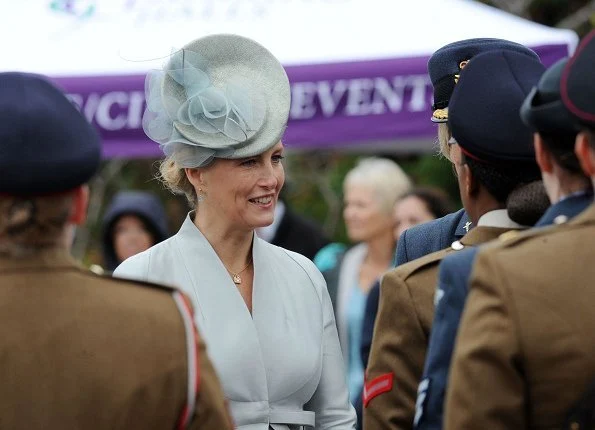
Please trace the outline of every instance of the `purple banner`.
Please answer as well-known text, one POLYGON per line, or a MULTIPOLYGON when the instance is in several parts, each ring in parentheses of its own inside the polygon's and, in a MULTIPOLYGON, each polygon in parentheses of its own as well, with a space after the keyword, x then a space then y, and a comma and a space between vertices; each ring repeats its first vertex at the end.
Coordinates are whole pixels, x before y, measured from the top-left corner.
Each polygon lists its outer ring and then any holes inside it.
MULTIPOLYGON (((432 90, 426 68, 428 57, 410 58, 286 67, 291 84, 292 99, 289 124, 283 141, 292 147, 303 149, 320 149, 364 145, 368 142, 392 141, 391 148, 396 149, 394 141, 402 140, 431 139, 436 135, 435 125, 430 121, 431 114, 432 90)), ((141 119, 145 107, 144 92, 144 76, 132 75, 128 76, 96 76, 59 78, 55 79, 65 90, 86 116, 99 130, 104 142, 104 157, 157 157, 161 155, 158 145, 147 138, 142 130, 141 119)), ((547 67, 567 54, 567 47, 562 44, 534 47, 547 67)))

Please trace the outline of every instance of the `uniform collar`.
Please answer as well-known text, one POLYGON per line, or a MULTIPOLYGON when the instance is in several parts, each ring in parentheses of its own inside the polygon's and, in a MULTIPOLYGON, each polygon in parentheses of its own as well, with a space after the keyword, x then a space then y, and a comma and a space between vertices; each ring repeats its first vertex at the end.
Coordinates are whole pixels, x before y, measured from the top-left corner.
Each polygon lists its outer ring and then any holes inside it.
POLYGON ((482 226, 478 226, 473 229, 461 239, 459 243, 465 246, 476 246, 480 244, 488 242, 497 238, 502 234, 512 229, 505 227, 482 226))
POLYGON ((490 211, 481 216, 478 221, 477 226, 495 227, 511 229, 520 229, 529 227, 514 222, 509 216, 506 209, 499 209, 490 211))
POLYGON ((69 254, 68 250, 60 247, 53 247, 49 248, 44 248, 34 253, 21 258, 0 257, 0 271, 5 271, 17 269, 33 269, 46 268, 54 270, 68 268, 80 268, 80 266, 73 257, 69 254))
POLYGON ((561 203, 567 200, 573 199, 577 197, 585 197, 589 196, 592 200, 593 196, 593 190, 580 190, 582 191, 577 191, 564 196, 559 199, 557 203, 561 203))
POLYGON ((549 207, 536 224, 535 227, 539 227, 562 223, 582 212, 584 210, 593 202, 593 196, 590 192, 584 192, 574 193, 565 197, 549 207))
POLYGON ((462 210, 462 215, 456 228, 455 233, 456 238, 460 238, 466 235, 473 227, 473 226, 470 220, 466 211, 462 210))

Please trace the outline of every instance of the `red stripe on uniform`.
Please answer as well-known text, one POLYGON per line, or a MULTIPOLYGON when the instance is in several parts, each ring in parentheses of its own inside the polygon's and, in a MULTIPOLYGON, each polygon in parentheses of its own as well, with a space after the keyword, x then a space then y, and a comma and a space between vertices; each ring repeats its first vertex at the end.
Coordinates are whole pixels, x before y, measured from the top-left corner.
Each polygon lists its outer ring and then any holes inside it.
POLYGON ((182 411, 180 417, 178 421, 177 430, 183 430, 187 427, 188 421, 188 415, 189 409, 188 411, 188 406, 185 406, 182 411))
POLYGON ((381 394, 392 390, 393 386, 394 374, 391 372, 379 376, 370 381, 366 382, 364 387, 363 398, 364 407, 367 407, 368 404, 372 399, 381 394))
POLYGON ((173 294, 175 302, 182 317, 187 338, 188 360, 188 393, 186 405, 182 410, 178 422, 177 429, 180 430, 187 428, 192 420, 195 409, 196 400, 198 396, 198 391, 200 384, 200 368, 199 364, 198 331, 195 324, 191 305, 187 297, 179 291, 175 291, 173 294), (192 371, 194 374, 194 380, 191 379, 192 371))
MULTIPOLYGON (((199 343, 199 339, 200 339, 198 331, 196 324, 193 323, 193 328, 195 341, 196 369, 195 391, 198 395, 199 391, 200 381, 200 364, 199 343)), ((194 323, 194 315, 190 301, 188 297, 184 294, 182 294, 182 298, 184 299, 184 303, 187 310, 194 323)))

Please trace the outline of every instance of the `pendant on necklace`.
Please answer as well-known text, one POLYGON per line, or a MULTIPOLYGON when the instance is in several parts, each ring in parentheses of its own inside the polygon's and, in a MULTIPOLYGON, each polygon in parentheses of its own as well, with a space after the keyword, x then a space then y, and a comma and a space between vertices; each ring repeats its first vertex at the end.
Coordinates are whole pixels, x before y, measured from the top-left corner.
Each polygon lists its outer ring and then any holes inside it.
POLYGON ((232 277, 233 282, 237 285, 241 284, 242 280, 239 274, 233 274, 232 277))

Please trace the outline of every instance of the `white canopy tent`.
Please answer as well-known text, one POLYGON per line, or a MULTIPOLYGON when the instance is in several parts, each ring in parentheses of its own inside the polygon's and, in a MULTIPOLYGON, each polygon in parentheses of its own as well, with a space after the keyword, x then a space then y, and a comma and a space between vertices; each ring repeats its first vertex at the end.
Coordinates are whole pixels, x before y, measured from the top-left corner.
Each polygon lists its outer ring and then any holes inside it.
POLYGON ((102 132, 106 156, 131 156, 156 155, 158 148, 144 137, 140 123, 143 107, 143 77, 147 70, 161 67, 170 52, 195 38, 214 33, 236 33, 255 39, 273 52, 286 67, 292 84, 292 106, 286 142, 299 148, 360 147, 373 144, 388 145, 398 150, 426 151, 435 131, 429 119, 432 93, 425 67, 430 54, 448 42, 475 37, 495 37, 515 41, 534 48, 546 65, 574 51, 578 41, 575 32, 545 27, 470 0, 419 0, 410 2, 393 0, 37 0, 22 0, 8 4, 0 18, 0 33, 4 41, 3 55, 0 59, 0 71, 18 70, 45 74, 55 78, 102 132))

